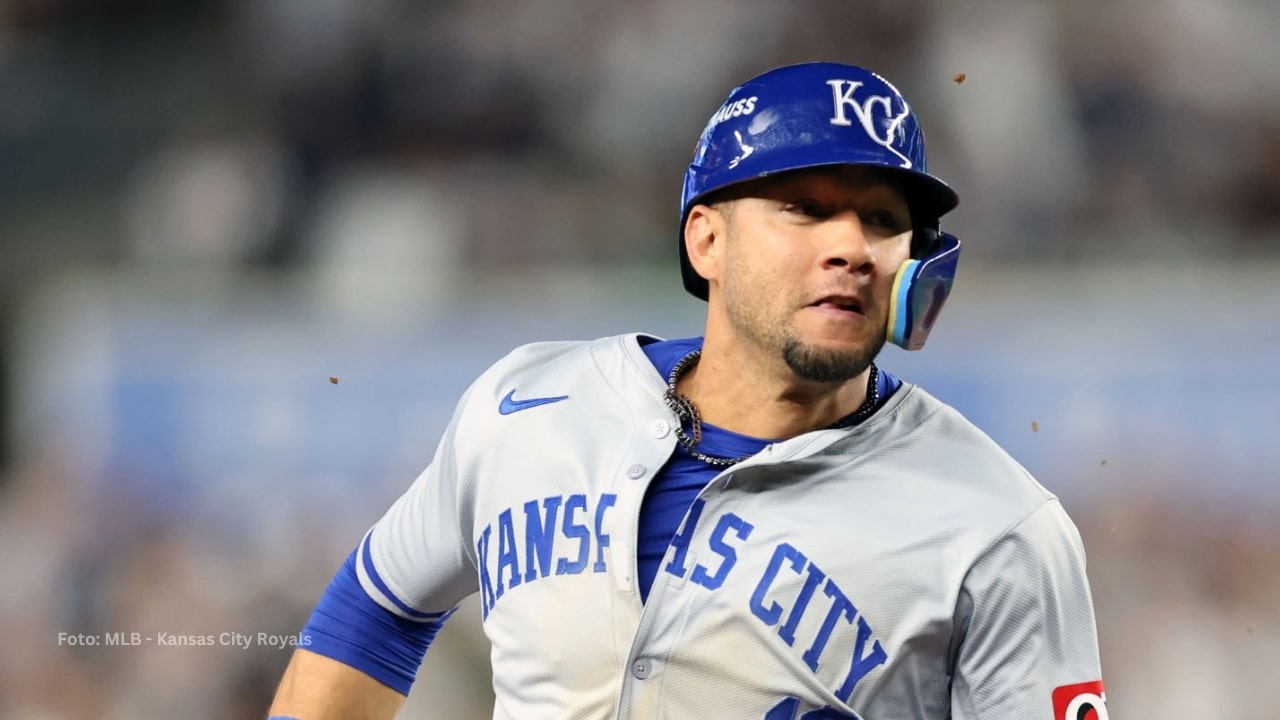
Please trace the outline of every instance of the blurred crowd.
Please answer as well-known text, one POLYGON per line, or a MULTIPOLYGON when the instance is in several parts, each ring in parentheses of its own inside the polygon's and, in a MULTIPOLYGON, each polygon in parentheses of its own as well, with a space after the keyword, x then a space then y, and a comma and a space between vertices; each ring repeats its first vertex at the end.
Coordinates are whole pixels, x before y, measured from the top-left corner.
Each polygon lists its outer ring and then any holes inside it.
POLYGON ((916 103, 931 141, 933 170, 965 191, 953 227, 981 240, 966 250, 979 257, 1088 258, 1095 254, 1274 254, 1280 217, 1280 53, 1270 41, 1280 7, 1255 0, 1123 0, 1105 3, 910 0, 903 2, 672 0, 602 3, 568 0, 516 4, 463 0, 412 3, 401 0, 201 0, 179 4, 147 0, 6 0, 0 7, 0 204, 12 222, 5 244, 62 246, 24 251, 23 263, 51 263, 79 257, 126 263, 211 261, 273 266, 331 262, 432 261, 431 250, 350 229, 382 215, 441 227, 437 251, 471 264, 667 257, 680 175, 697 132, 734 82, 780 63, 824 58, 865 64, 893 79, 916 103), (1210 246, 1205 236, 1232 238, 1231 247, 1210 246), (383 198, 385 185, 406 190, 383 198))
MULTIPOLYGON (((18 362, 19 320, 55 277, 83 269, 287 278, 304 274, 350 308, 406 296, 427 304, 448 302, 430 289, 467 277, 538 267, 666 263, 673 269, 679 182, 698 131, 734 83, 778 64, 821 59, 863 64, 888 76, 916 105, 930 142, 930 169, 959 189, 963 204, 945 226, 966 238, 966 262, 1054 263, 1068 268, 1106 261, 1280 262, 1280 44, 1280 4, 1263 0, 966 1, 926 0, 686 0, 498 2, 494 0, 0 0, 0 504, 0 718, 260 718, 289 653, 270 647, 84 647, 59 635, 147 629, 201 635, 232 631, 296 634, 327 579, 391 493, 382 487, 348 516, 274 528, 229 526, 180 503, 161 511, 127 478, 81 476, 85 439, 27 426, 18 362)), ((1271 720, 1280 714, 1280 692, 1270 680, 1280 662, 1280 525, 1275 510, 1253 508, 1255 515, 1205 512, 1192 499, 1122 495, 1074 510, 1089 552, 1113 711, 1128 717, 1184 716, 1271 720)), ((436 686, 456 701, 453 717, 486 717, 486 651, 473 630, 448 630, 436 686)))

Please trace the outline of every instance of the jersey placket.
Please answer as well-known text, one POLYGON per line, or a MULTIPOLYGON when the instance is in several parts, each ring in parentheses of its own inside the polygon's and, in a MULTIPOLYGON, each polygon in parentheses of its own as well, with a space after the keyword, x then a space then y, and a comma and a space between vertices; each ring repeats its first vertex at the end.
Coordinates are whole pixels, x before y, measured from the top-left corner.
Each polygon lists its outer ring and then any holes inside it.
POLYGON ((757 456, 721 472, 706 484, 683 519, 663 560, 649 593, 647 601, 640 610, 639 621, 632 638, 619 696, 618 718, 659 718, 663 716, 664 699, 662 695, 667 663, 689 623, 698 612, 698 595, 690 585, 690 578, 700 566, 698 548, 707 547, 716 524, 706 519, 723 516, 734 505, 725 492, 731 485, 734 472, 754 465, 777 462, 784 459, 772 444, 757 456))
MULTIPOLYGON (((649 422, 640 421, 635 433, 636 441, 620 465, 622 472, 615 484, 619 512, 616 516, 620 525, 614 528, 615 543, 612 548, 611 575, 615 603, 614 642, 620 653, 619 658, 623 688, 633 676, 632 648, 642 620, 643 609, 638 588, 638 571, 636 555, 640 507, 650 480, 663 466, 674 450, 675 438, 664 407, 655 407, 649 412, 649 422)), ((642 664, 640 674, 647 676, 642 664)))
MULTIPOLYGON (((629 644, 630 648, 620 690, 618 718, 662 718, 663 699, 662 692, 668 658, 677 646, 687 624, 696 609, 695 595, 688 592, 688 577, 697 562, 697 551, 689 550, 682 553, 674 545, 669 547, 648 595, 648 599, 640 609, 639 620, 629 644), (682 574, 674 574, 670 569, 678 556, 686 571, 682 574)), ((721 511, 720 490, 723 486, 722 479, 732 470, 727 470, 707 484, 691 511, 687 512, 677 532, 677 537, 687 533, 685 540, 689 548, 705 545, 710 531, 698 518, 710 503, 716 511, 721 511)))
POLYGON ((822 440, 811 439, 767 445, 759 454, 721 472, 706 484, 685 516, 663 560, 646 602, 640 612, 623 675, 618 704, 618 718, 661 718, 666 704, 663 695, 668 661, 688 626, 701 612, 698 582, 690 579, 700 570, 703 574, 702 581, 707 582, 707 568, 699 564, 699 549, 708 547, 717 528, 716 518, 724 517, 735 505, 729 490, 733 485, 735 473, 757 466, 779 464, 811 453, 828 444, 834 436, 822 440))

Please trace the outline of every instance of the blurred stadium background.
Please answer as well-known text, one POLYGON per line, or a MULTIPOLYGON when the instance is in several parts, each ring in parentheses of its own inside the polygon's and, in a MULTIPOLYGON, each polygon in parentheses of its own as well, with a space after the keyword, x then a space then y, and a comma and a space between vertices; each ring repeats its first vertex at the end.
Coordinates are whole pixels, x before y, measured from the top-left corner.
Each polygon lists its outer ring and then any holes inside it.
MULTIPOLYGON (((692 0, 499 2, 495 0, 0 0, 0 719, 261 718, 290 651, 262 647, 73 647, 59 633, 296 634, 333 571, 366 528, 427 463, 455 399, 479 370, 518 343, 643 330, 667 336, 698 334, 702 308, 680 290, 674 249, 680 177, 699 129, 733 83, 777 64, 818 59, 857 62, 887 74, 914 102, 929 135, 931 168, 959 189, 963 205, 945 225, 967 242, 956 293, 925 353, 887 351, 882 364, 960 407, 1060 495, 1080 526, 1088 549, 1112 716, 1276 720, 1280 700, 1280 224, 1280 5, 1272 0, 962 0, 692 0)), ((441 633, 402 717, 488 717, 487 650, 471 605, 441 633)))

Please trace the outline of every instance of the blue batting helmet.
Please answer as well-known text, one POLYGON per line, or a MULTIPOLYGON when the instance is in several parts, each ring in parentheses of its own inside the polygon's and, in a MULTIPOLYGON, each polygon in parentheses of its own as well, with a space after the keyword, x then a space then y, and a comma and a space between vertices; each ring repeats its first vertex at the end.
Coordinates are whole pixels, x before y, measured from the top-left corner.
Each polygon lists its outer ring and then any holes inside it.
POLYGON ((682 234, 690 208, 714 192, 736 184, 787 171, 823 166, 851 164, 881 168, 899 176, 912 213, 916 234, 913 249, 914 259, 899 271, 888 340, 913 350, 921 346, 950 288, 959 254, 959 242, 952 236, 938 231, 938 219, 958 205, 958 197, 950 187, 927 171, 924 134, 912 110, 899 91, 881 76, 859 67, 833 63, 810 63, 777 68, 751 79, 734 89, 703 130, 683 182, 679 248, 684 287, 697 298, 708 299, 708 283, 690 265, 682 234))

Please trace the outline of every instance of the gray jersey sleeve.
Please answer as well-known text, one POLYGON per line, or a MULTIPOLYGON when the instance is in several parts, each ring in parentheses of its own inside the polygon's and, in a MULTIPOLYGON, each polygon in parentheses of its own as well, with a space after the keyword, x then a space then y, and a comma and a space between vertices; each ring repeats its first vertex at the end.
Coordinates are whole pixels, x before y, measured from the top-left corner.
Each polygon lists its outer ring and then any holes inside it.
POLYGON ((957 609, 956 626, 962 634, 955 652, 952 698, 954 720, 1032 720, 1040 718, 1057 720, 1060 690, 1100 681, 1101 673, 1092 601, 1086 576, 1084 549, 1076 528, 1055 498, 1042 505, 994 543, 967 574, 957 609))
POLYGON ((405 618, 424 621, 439 621, 462 600, 477 589, 476 565, 469 549, 469 513, 464 493, 460 487, 456 445, 460 423, 469 395, 463 398, 440 441, 431 463, 365 536, 358 551, 357 573, 363 589, 384 608, 405 618))

